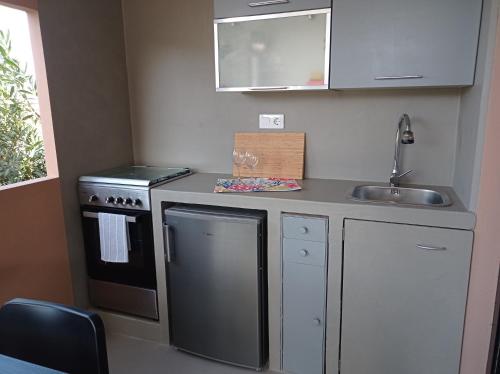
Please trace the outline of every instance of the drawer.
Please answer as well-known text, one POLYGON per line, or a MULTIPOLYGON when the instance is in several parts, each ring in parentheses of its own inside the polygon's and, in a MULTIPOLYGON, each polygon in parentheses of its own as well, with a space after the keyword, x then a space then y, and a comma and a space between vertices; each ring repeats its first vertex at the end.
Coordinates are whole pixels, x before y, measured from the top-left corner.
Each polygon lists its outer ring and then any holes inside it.
POLYGON ((265 1, 259 0, 214 0, 214 19, 237 17, 268 14, 290 12, 316 9, 329 8, 331 7, 331 0, 269 0, 265 1))
POLYGON ((283 241, 283 256, 285 262, 290 262, 309 265, 324 266, 326 254, 326 243, 284 238, 283 241))
POLYGON ((314 241, 326 243, 327 241, 327 219, 323 218, 307 217, 291 215, 283 215, 283 236, 286 238, 314 241))

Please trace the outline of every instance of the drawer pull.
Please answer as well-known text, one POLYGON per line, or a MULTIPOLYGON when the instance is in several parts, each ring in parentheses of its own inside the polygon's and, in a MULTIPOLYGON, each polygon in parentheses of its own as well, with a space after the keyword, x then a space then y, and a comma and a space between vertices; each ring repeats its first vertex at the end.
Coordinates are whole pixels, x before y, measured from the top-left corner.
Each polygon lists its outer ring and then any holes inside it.
POLYGON ((446 247, 429 246, 427 245, 417 244, 419 245, 416 245, 417 248, 425 250, 438 251, 443 251, 447 249, 446 247))
POLYGON ((375 77, 375 80, 396 80, 415 79, 421 79, 425 78, 421 75, 405 75, 403 76, 381 76, 375 77))
POLYGON ((309 255, 309 251, 305 249, 303 249, 299 251, 299 254, 303 257, 307 257, 309 255))
POLYGON ((266 1, 252 2, 248 3, 248 6, 251 7, 258 7, 265 6, 282 4, 286 4, 290 2, 289 0, 268 0, 266 1))
POLYGON ((377 81, 384 81, 402 79, 421 79, 425 76, 421 75, 387 75, 389 76, 375 77, 376 82, 377 81))
POLYGON ((302 234, 307 234, 308 232, 309 231, 307 227, 304 226, 299 228, 299 232, 302 234))
POLYGON ((252 91, 279 91, 288 90, 289 88, 289 86, 275 86, 271 87, 253 87, 249 89, 252 91))
POLYGON ((321 320, 319 318, 315 318, 314 317, 313 322, 315 326, 320 326, 321 324, 321 320))

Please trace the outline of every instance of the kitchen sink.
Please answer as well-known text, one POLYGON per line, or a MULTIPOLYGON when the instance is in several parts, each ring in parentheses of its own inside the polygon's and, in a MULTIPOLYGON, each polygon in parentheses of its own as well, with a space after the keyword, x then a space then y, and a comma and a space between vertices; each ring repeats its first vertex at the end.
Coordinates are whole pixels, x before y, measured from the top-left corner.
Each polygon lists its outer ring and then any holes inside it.
POLYGON ((428 189, 413 188, 391 187, 376 186, 360 185, 362 186, 357 186, 350 191, 349 198, 353 200, 366 202, 379 203, 385 203, 405 205, 443 207, 452 205, 452 202, 448 195, 444 193, 428 189))

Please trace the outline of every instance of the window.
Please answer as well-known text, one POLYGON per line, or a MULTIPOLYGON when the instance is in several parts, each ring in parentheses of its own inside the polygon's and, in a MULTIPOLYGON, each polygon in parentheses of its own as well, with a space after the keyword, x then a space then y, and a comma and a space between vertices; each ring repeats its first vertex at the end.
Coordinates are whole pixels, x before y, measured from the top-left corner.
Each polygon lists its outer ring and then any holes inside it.
POLYGON ((38 16, 36 10, 0 4, 0 186, 43 177, 57 175, 55 161, 55 152, 50 152, 48 145, 53 141, 50 112, 47 108, 48 104, 47 90, 38 16))

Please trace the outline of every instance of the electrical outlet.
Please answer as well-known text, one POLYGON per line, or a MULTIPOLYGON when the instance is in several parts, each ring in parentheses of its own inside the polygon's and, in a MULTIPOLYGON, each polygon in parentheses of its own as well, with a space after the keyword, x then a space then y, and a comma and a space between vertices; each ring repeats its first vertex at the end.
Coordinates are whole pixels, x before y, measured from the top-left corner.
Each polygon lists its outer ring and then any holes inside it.
POLYGON ((284 129, 284 114, 261 114, 259 117, 259 128, 262 129, 284 129))

